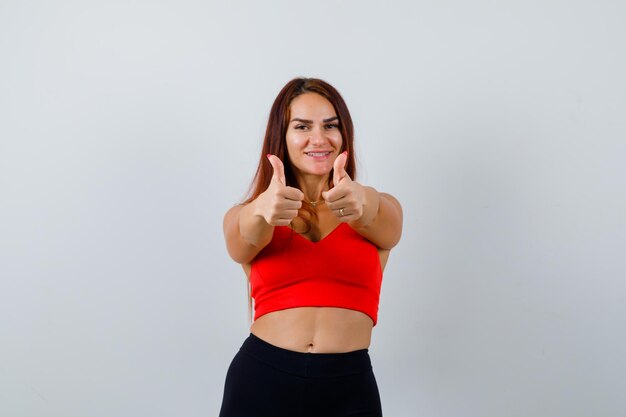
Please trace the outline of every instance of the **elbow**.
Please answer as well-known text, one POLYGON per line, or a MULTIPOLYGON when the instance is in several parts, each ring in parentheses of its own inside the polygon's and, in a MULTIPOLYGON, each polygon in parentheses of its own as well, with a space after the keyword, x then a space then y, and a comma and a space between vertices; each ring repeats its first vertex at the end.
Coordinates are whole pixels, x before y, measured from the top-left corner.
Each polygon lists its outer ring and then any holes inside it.
POLYGON ((227 242, 227 251, 230 257, 237 263, 242 264, 246 264, 251 262, 256 256, 261 249, 251 244, 246 242, 239 236, 234 238, 241 241, 237 243, 230 241, 227 242))
POLYGON ((403 220, 403 210, 398 200, 389 194, 381 193, 381 200, 385 201, 385 207, 387 223, 385 228, 387 231, 382 248, 390 250, 398 244, 402 236, 403 220))
POLYGON ((247 257, 235 250, 233 250, 229 248, 227 248, 228 253, 232 260, 235 262, 239 264, 244 264, 250 261, 247 258, 247 257))
POLYGON ((391 236, 387 239, 378 242, 377 246, 381 249, 386 250, 390 250, 394 248, 399 242, 401 237, 401 228, 395 235, 391 236))

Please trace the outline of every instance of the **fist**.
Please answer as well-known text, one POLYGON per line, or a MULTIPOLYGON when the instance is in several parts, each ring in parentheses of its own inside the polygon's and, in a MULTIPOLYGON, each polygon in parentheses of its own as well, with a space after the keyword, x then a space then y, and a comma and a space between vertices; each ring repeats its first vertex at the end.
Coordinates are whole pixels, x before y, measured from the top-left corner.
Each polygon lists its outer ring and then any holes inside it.
POLYGON ((345 166, 347 162, 347 150, 335 158, 333 169, 333 188, 321 194, 324 199, 328 208, 338 217, 341 222, 351 222, 360 219, 363 214, 363 208, 365 204, 365 191, 363 186, 356 182, 353 182, 345 170, 345 166))
POLYGON ((268 158, 273 170, 273 175, 270 183, 268 187, 257 199, 257 205, 261 215, 269 225, 276 226, 287 226, 298 215, 298 211, 302 206, 304 195, 299 189, 286 186, 286 182, 283 163, 277 156, 268 154, 268 158))

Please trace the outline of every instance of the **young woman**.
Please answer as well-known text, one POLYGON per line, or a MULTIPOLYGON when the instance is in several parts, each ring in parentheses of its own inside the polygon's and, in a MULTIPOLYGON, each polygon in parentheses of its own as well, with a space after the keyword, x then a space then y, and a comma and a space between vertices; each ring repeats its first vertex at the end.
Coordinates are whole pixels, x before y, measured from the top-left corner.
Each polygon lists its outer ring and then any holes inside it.
POLYGON ((230 209, 224 217, 224 234, 229 255, 241 265, 249 279, 255 314, 250 334, 233 360, 227 373, 220 417, 382 416, 381 403, 368 352, 373 328, 376 324, 382 275, 390 250, 400 241, 403 212, 398 201, 392 196, 356 182, 353 125, 346 104, 335 88, 320 79, 298 78, 286 84, 277 96, 270 113, 261 156, 250 197, 243 203, 230 209))

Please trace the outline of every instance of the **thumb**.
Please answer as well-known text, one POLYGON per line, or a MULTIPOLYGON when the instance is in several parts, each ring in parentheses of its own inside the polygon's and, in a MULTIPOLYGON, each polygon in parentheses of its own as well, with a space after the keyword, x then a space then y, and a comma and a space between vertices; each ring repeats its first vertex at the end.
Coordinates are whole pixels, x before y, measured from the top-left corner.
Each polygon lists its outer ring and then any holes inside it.
POLYGON ((269 161, 273 168, 273 175, 272 180, 276 179, 284 186, 286 186, 286 181, 284 171, 284 166, 281 160, 277 156, 270 154, 267 155, 269 161))
POLYGON ((334 187, 336 187, 343 178, 348 176, 345 170, 345 166, 347 162, 347 151, 345 151, 336 157, 333 167, 334 170, 333 175, 333 179, 334 187))

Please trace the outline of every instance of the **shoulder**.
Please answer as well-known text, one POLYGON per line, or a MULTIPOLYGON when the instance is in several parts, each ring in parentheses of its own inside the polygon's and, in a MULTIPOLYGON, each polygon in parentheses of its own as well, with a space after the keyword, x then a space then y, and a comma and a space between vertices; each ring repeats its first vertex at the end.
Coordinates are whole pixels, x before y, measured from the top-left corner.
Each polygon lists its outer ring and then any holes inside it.
POLYGON ((388 193, 383 192, 379 192, 380 203, 379 206, 379 215, 381 212, 381 208, 384 214, 383 217, 390 219, 394 219, 399 222, 399 227, 401 228, 403 213, 401 204, 397 198, 392 195, 388 193))
POLYGON ((241 209, 245 207, 246 203, 240 203, 235 205, 226 211, 225 215, 223 220, 225 225, 233 219, 237 217, 237 215, 241 209))
POLYGON ((379 192, 380 197, 383 198, 384 198, 394 205, 398 210, 402 211, 402 208, 400 203, 398 199, 392 195, 388 193, 383 192, 379 192))

